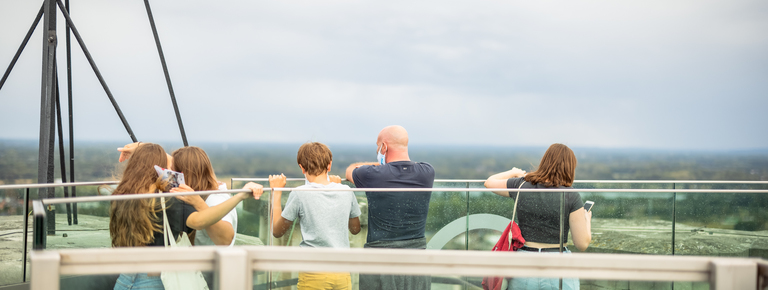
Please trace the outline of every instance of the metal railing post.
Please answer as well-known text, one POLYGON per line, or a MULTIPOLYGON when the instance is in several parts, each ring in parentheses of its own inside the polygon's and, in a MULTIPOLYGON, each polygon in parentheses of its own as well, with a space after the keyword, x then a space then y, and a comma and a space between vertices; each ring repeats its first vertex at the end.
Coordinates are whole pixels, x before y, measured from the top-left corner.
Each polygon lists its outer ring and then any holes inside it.
MULTIPOLYGON (((672 204, 672 239, 671 237, 672 246, 671 251, 672 255, 675 255, 675 247, 676 227, 676 192, 673 191, 672 204)), ((673 190, 677 189, 676 188, 676 183, 673 183, 673 190)))
POLYGON ((715 259, 711 261, 710 289, 714 290, 737 289, 757 289, 758 275, 758 266, 756 260, 738 259, 715 259))
POLYGON ((61 258, 58 252, 36 251, 31 253, 31 277, 30 290, 41 290, 60 289, 60 268, 61 258))
POLYGON ((33 250, 41 250, 45 249, 47 237, 46 232, 47 231, 46 226, 46 211, 44 206, 41 200, 34 200, 33 203, 33 215, 34 213, 33 222, 33 250))
POLYGON ((26 269, 28 246, 28 236, 29 204, 29 197, 30 189, 26 187, 25 191, 24 206, 24 213, 23 211, 24 217, 23 242, 22 265, 22 282, 26 282, 26 269))
POLYGON ((247 266, 248 262, 248 252, 241 248, 221 248, 216 250, 215 254, 214 279, 217 289, 252 289, 252 279, 247 279, 254 274, 248 270, 251 268, 247 266))

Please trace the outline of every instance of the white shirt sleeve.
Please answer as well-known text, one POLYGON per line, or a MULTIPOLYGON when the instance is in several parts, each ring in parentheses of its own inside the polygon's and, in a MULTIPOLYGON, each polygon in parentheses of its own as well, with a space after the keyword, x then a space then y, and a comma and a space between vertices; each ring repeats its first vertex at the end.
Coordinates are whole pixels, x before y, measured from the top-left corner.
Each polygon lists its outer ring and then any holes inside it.
MULTIPOLYGON (((236 209, 233 209, 220 220, 225 221, 232 225, 234 232, 233 238, 230 244, 231 248, 234 244, 236 239, 237 233, 237 214, 236 209)), ((210 207, 212 207, 220 204, 232 197, 229 193, 220 193, 218 194, 210 194, 206 200, 206 204, 210 207)), ((196 235, 195 241, 195 245, 214 245, 214 244, 205 230, 200 230, 196 235)), ((227 190, 226 184, 222 183, 219 183, 219 190, 227 190)))

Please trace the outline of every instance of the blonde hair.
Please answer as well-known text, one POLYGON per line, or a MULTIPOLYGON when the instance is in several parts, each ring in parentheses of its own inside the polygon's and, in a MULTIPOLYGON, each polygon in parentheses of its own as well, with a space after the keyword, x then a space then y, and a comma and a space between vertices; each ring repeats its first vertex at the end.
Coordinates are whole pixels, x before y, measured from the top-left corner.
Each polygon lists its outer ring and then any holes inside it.
MULTIPOLYGON (((110 208, 110 218, 109 229, 113 247, 128 247, 145 246, 154 242, 154 232, 162 232, 157 213, 159 209, 155 198, 149 199, 138 199, 112 202, 110 208)), ((166 153, 161 146, 150 143, 143 143, 134 151, 123 172, 121 181, 112 195, 153 193, 164 187, 153 166, 167 167, 166 153)))
POLYGON ((537 170, 526 175, 525 180, 533 184, 541 183, 548 187, 557 187, 561 186, 568 187, 572 186, 574 180, 575 170, 577 163, 576 157, 571 149, 565 145, 557 143, 549 147, 542 158, 537 170))

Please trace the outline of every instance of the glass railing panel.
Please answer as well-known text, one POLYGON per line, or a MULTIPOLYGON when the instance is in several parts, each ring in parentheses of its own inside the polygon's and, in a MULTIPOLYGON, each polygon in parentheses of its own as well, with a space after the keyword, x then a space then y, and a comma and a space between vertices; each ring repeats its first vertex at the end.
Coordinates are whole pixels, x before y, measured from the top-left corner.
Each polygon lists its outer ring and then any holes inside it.
MULTIPOLYGON (((427 248, 438 250, 466 250, 469 243, 467 233, 467 212, 468 196, 466 191, 434 191, 431 195, 428 214, 426 224, 425 236, 427 240, 427 248)), ((465 188, 467 184, 462 182, 456 183, 446 183, 435 184, 433 187, 438 188, 465 188)), ((424 193, 412 193, 415 194, 426 194, 424 193)))
MULTIPOLYGON (((622 253, 659 254, 663 255, 672 254, 672 239, 673 201, 672 184, 662 183, 576 183, 573 187, 585 189, 580 194, 583 202, 590 200, 595 202, 592 212, 592 241, 586 252, 607 253, 622 253), (623 192, 588 192, 590 188, 599 189, 649 189, 670 190, 670 192, 645 192, 641 193, 623 192)), ((569 247, 574 253, 579 251, 574 247, 569 247)))
MULTIPOLYGON (((503 197, 489 191, 483 191, 481 192, 469 192, 469 206, 468 229, 467 234, 469 238, 468 250, 472 250, 487 251, 491 250, 498 240, 512 217, 514 204, 514 198, 503 197)), ((484 188, 483 184, 474 184, 470 183, 469 186, 473 188, 484 188)))
MULTIPOLYGON (((160 279, 160 272, 155 273, 126 273, 122 279, 119 278, 120 274, 86 275, 62 275, 60 278, 60 290, 94 290, 113 289, 117 283, 125 287, 120 289, 126 289, 133 285, 134 289, 156 289, 149 286, 158 283, 162 283, 160 279)), ((211 271, 202 271, 203 276, 210 290, 218 289, 214 285, 214 273, 211 271)))
MULTIPOLYGON (((677 221, 675 250, 677 255, 694 255, 768 258, 768 210, 768 194, 760 193, 677 193, 676 212, 677 221)), ((768 189, 768 185, 762 184, 706 184, 687 183, 677 184, 675 188, 684 189, 768 189)))
MULTIPOLYGON (((370 279, 379 285, 383 285, 385 289, 399 289, 395 286, 387 287, 389 281, 396 280, 409 280, 424 281, 429 283, 429 289, 438 290, 471 289, 483 289, 482 282, 485 277, 467 277, 447 275, 416 276, 410 275, 368 274, 353 273, 319 273, 315 272, 304 274, 297 272, 271 272, 272 276, 268 276, 268 272, 260 271, 254 271, 253 280, 254 284, 253 289, 268 289, 285 290, 296 289, 301 274, 303 283, 315 281, 329 281, 338 280, 346 274, 348 274, 352 285, 351 289, 365 289, 366 280, 370 279)), ((574 278, 526 277, 501 278, 502 283, 510 289, 540 289, 538 288, 526 288, 525 285, 532 283, 539 285, 553 285, 554 289, 558 289, 561 279, 563 283, 563 289, 574 289, 574 285, 582 289, 676 289, 699 290, 710 289, 710 284, 706 282, 680 282, 658 281, 626 281, 604 280, 591 280, 574 278)), ((504 287, 500 289, 508 289, 504 287)))
POLYGON ((603 280, 590 280, 580 279, 580 289, 648 289, 671 290, 710 290, 710 283, 706 282, 692 282, 684 281, 678 282, 656 281, 625 281, 603 280))
MULTIPOLYGON (((270 223, 269 210, 271 195, 269 191, 265 191, 259 200, 249 199, 242 202, 236 206, 238 218, 238 223, 236 231, 236 238, 235 245, 269 245, 272 241, 272 236, 270 232, 270 223)), ((235 181, 230 184, 230 189, 241 189, 248 182, 235 181)), ((268 188, 269 182, 256 182, 268 188)), ((289 186, 292 184, 289 181, 289 186)), ((284 194, 284 197, 288 196, 284 194)))
MULTIPOLYGON (((418 283, 428 285, 429 289, 482 289, 481 282, 483 278, 469 278, 457 276, 424 276, 359 273, 313 272, 282 272, 274 271, 270 272, 262 271, 253 271, 253 289, 256 290, 260 289, 285 290, 297 289, 298 284, 306 285, 325 284, 327 288, 318 287, 317 289, 339 289, 339 287, 330 288, 328 285, 340 286, 339 285, 351 284, 351 289, 356 290, 361 289, 398 289, 403 288, 404 283, 411 285, 418 283)), ((414 289, 422 289, 419 286, 414 289)))
POLYGON ((62 204, 51 205, 56 207, 56 227, 53 233, 49 230, 46 239, 46 249, 65 249, 88 248, 106 248, 111 247, 111 241, 109 229, 110 219, 109 214, 110 202, 106 201, 100 202, 91 202, 77 203, 78 212, 77 217, 78 223, 69 224, 66 212, 61 210, 66 205, 62 204))
MULTIPOLYGON (((98 248, 112 247, 109 231, 109 218, 110 202, 104 201, 102 202, 89 202, 51 205, 45 207, 53 209, 55 217, 55 228, 51 229, 49 224, 46 239, 46 249, 98 248)), ((111 195, 117 185, 102 185, 98 186, 77 186, 76 191, 78 197, 111 195)), ((65 192, 63 187, 55 187, 55 198, 65 198, 65 192)), ((67 196, 72 197, 71 188, 67 188, 67 196)), ((33 221, 30 220, 30 227, 33 221)))
MULTIPOLYGON (((24 257, 31 251, 32 227, 28 226, 28 240, 25 255, 24 238, 24 203, 25 189, 9 189, 7 190, 0 190, 0 286, 21 283, 25 280, 23 275, 24 257)), ((27 261, 27 279, 29 276, 29 264, 27 261)))

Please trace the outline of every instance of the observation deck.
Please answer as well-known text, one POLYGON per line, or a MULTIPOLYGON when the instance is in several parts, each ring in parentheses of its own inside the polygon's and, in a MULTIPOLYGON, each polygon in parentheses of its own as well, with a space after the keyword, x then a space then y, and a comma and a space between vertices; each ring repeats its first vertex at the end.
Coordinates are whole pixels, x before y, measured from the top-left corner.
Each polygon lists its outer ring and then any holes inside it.
MULTIPOLYGON (((768 213, 764 210, 768 204, 768 181, 662 181, 578 180, 573 185, 583 199, 595 201, 592 226, 593 242, 584 254, 571 245, 572 255, 558 255, 550 260, 520 258, 519 254, 510 252, 517 264, 501 262, 497 266, 511 276, 526 273, 531 276, 580 277, 582 289, 731 289, 720 285, 727 278, 741 278, 737 272, 714 280, 716 264, 737 263, 743 269, 761 268, 768 256, 768 213), (599 275, 580 264, 582 257, 586 263, 607 271, 599 275), (668 266, 676 263, 691 263, 676 270, 668 266), (664 262, 669 265, 646 266, 664 262)), ((35 188, 65 185, 0 185, 0 197, 4 202, 0 224, 1 271, 0 289, 26 289, 31 273, 27 252, 33 247, 46 250, 37 253, 51 258, 60 253, 57 275, 64 274, 58 282, 62 289, 88 289, 100 281, 114 279, 115 274, 140 264, 151 268, 153 263, 169 264, 156 260, 125 262, 124 250, 109 249, 108 210, 110 196, 99 196, 99 185, 103 192, 112 182, 76 183, 81 197, 46 199, 38 205, 53 207, 57 210, 55 231, 29 227, 33 224, 23 213, 30 212, 23 200, 36 200, 35 188), (100 262, 86 258, 81 266, 65 264, 80 258, 106 254, 114 258, 112 270, 97 269, 100 262), (66 203, 77 201, 79 209, 78 223, 70 225, 63 210, 66 203)), ((447 259, 459 270, 446 275, 442 266, 403 261, 399 267, 412 274, 432 275, 433 289, 476 289, 484 273, 471 263, 494 265, 499 253, 487 253, 509 221, 513 200, 496 195, 483 187, 483 180, 452 180, 437 179, 433 188, 426 228, 427 248, 440 251, 394 251, 392 257, 423 256, 424 261, 447 259)), ((394 262, 385 254, 377 261, 378 250, 362 249, 367 231, 367 201, 364 192, 353 187, 361 209, 362 232, 350 236, 351 252, 328 252, 297 249, 301 239, 299 222, 283 238, 274 238, 270 233, 270 190, 266 179, 234 178, 228 187, 238 189, 250 180, 265 185, 265 193, 260 200, 248 200, 238 205, 238 224, 235 254, 256 267, 245 281, 255 289, 288 289, 295 284, 298 271, 337 270, 353 273, 353 285, 356 290, 357 273, 403 273, 385 266, 394 262), (272 252, 281 253, 268 263, 257 258, 272 252), (372 260, 345 257, 349 255, 367 256, 371 252, 372 260), (284 250, 259 246, 289 248, 284 250), (288 260, 280 261, 280 254, 288 260)), ((219 247, 198 247, 188 254, 200 258, 198 270, 217 272, 216 263, 219 247)), ((179 259, 179 255, 155 253, 159 249, 130 249, 143 258, 158 255, 171 260, 179 259)), ((290 194, 290 188, 304 184, 304 179, 289 179, 283 194, 283 203, 290 194)))

